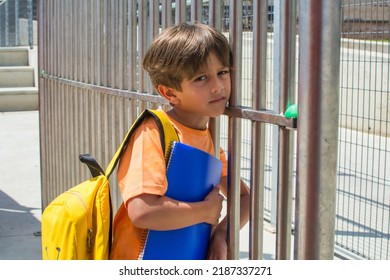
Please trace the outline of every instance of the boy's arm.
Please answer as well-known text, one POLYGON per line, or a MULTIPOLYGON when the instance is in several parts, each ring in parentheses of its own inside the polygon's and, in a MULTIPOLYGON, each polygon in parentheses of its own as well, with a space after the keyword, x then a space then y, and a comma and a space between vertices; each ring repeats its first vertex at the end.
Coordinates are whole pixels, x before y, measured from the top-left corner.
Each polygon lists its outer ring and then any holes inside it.
MULTIPOLYGON (((209 249, 208 255, 208 259, 212 259, 216 260, 227 259, 227 217, 225 216, 223 220, 216 226, 212 234, 209 249)), ((249 219, 249 212, 250 194, 249 189, 245 183, 241 179, 240 186, 240 229, 244 227, 247 223, 249 219)), ((226 196, 227 192, 227 177, 221 178, 221 189, 226 196)))
POLYGON ((203 201, 199 202, 190 203, 178 201, 165 196, 161 196, 149 194, 143 194, 130 199, 127 204, 128 214, 134 225, 139 228, 146 228, 156 230, 171 230, 185 227, 204 222, 214 225, 217 224, 221 213, 223 197, 219 193, 219 187, 216 187, 211 191, 203 201))

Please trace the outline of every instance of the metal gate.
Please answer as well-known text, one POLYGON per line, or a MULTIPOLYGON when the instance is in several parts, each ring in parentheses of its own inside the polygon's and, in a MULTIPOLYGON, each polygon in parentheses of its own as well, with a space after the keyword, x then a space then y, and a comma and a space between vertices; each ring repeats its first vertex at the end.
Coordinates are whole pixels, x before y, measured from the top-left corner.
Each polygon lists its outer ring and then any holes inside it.
MULTIPOLYGON (((150 84, 139 62, 153 38, 164 28, 183 21, 201 21, 216 27, 226 33, 234 53, 235 69, 233 76, 233 94, 224 116, 213 120, 210 125, 217 145, 221 145, 229 154, 229 201, 227 209, 229 220, 229 257, 236 260, 239 254, 238 197, 237 187, 240 178, 246 180, 251 189, 250 259, 263 259, 263 219, 276 226, 276 258, 281 259, 333 259, 335 236, 339 107, 341 1, 287 1, 227 1, 87 0, 39 1, 39 37, 40 113, 43 208, 62 191, 89 177, 88 172, 78 161, 78 154, 89 152, 105 167, 108 163, 135 117, 145 108, 162 106, 167 108, 168 104, 159 96, 153 94, 150 84), (299 120, 284 117, 284 113, 291 104, 299 104, 299 120), (294 241, 294 252, 290 251, 294 241)), ((113 196, 114 207, 121 203, 120 194, 116 191, 113 196)), ((112 189, 117 191, 116 177, 112 176, 112 189)))

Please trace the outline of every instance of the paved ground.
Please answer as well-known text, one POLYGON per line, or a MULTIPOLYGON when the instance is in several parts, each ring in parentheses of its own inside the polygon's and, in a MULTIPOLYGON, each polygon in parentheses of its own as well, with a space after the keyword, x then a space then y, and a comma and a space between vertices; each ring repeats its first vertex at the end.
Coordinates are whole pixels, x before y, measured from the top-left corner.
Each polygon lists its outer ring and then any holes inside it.
MULTIPOLYGON (((35 234, 40 231, 41 203, 40 168, 39 139, 39 115, 38 111, 26 111, 22 112, 12 112, 0 113, 0 260, 41 260, 41 238, 35 234)), ((264 231, 264 259, 274 259, 275 234, 269 230, 264 231)), ((248 235, 248 226, 241 230, 240 239, 240 259, 248 259, 249 244, 248 235)))
POLYGON ((0 113, 0 259, 19 259, 32 260, 41 258, 41 241, 39 236, 33 234, 40 231, 41 200, 40 187, 39 140, 38 111, 32 111, 30 112, 18 112, 0 113))

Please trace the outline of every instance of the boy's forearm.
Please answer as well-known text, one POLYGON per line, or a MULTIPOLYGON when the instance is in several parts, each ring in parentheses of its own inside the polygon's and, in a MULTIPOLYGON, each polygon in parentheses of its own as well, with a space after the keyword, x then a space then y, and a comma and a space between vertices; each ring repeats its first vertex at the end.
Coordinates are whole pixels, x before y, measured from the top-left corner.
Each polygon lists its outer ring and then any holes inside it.
MULTIPOLYGON (((244 227, 247 223, 249 220, 249 215, 250 195, 250 191, 248 187, 244 182, 243 180, 240 180, 240 228, 244 227)), ((221 183, 223 192, 226 197, 227 195, 227 188, 228 190, 227 182, 227 178, 226 176, 222 178, 221 179, 221 183)))
MULTIPOLYGON (((249 195, 242 195, 240 199, 240 229, 241 229, 246 225, 249 220, 249 206, 248 208, 249 202, 249 195)), ((227 214, 222 221, 221 219, 221 221, 215 229, 216 230, 218 230, 227 234, 228 229, 227 228, 227 214)))
MULTIPOLYGON (((249 219, 249 212, 250 196, 249 189, 244 182, 241 181, 241 185, 240 204, 240 229, 241 229, 248 223, 249 219)), ((218 227, 215 228, 215 230, 218 230, 227 234, 228 229, 227 228, 227 216, 225 216, 225 218, 219 223, 218 227)))
POLYGON ((241 187, 240 206, 240 228, 242 228, 246 225, 249 220, 250 206, 250 194, 249 189, 244 182, 241 181, 241 187))
POLYGON ((150 197, 140 199, 134 198, 128 205, 128 211, 130 219, 131 219, 136 227, 157 230, 171 230, 186 227, 195 224, 203 222, 206 214, 203 206, 203 202, 188 203, 175 200, 166 197, 148 196, 150 197))

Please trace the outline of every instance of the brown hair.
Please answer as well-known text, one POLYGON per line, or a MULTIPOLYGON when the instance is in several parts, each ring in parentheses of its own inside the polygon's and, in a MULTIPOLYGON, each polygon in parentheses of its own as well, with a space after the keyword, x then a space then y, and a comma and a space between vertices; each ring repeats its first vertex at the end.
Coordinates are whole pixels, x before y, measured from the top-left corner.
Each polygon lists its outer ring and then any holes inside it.
POLYGON ((222 64, 231 68, 233 63, 232 54, 227 38, 220 32, 214 28, 200 23, 191 24, 183 23, 166 29, 157 37, 149 48, 143 60, 143 67, 148 73, 153 85, 156 89, 158 85, 164 85, 181 91, 180 84, 184 78, 192 78, 206 62, 207 59, 212 51, 218 58, 222 64))

